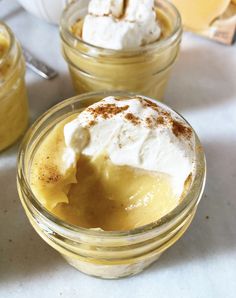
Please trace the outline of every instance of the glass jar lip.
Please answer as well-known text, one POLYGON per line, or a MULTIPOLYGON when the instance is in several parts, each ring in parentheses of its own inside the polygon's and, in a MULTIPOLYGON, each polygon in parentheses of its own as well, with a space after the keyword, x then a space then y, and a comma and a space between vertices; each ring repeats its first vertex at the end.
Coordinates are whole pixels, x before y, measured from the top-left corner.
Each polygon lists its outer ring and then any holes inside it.
MULTIPOLYGON (((156 50, 158 47, 161 48, 175 41, 182 32, 182 25, 181 16, 179 12, 175 6, 170 1, 166 0, 156 0, 155 4, 159 2, 168 5, 169 9, 172 9, 176 17, 175 25, 172 33, 167 37, 163 39, 143 46, 138 48, 134 48, 122 50, 107 49, 102 47, 96 46, 81 39, 72 34, 67 25, 67 13, 70 7, 78 5, 79 3, 73 1, 65 7, 62 14, 60 22, 60 35, 62 39, 65 43, 68 43, 64 35, 64 31, 68 37, 73 41, 77 41, 77 44, 81 44, 86 46, 92 50, 101 51, 105 54, 106 53, 109 55, 122 53, 123 54, 137 53, 141 51, 143 52, 148 51, 156 50)), ((73 45, 73 42, 70 44, 73 45)))
MULTIPOLYGON (((0 60, 0 67, 9 61, 9 58, 12 54, 12 58, 14 55, 14 59, 12 59, 10 65, 9 70, 2 80, 0 80, 0 88, 4 90, 5 85, 9 82, 14 75, 17 70, 17 66, 22 56, 22 53, 20 45, 16 39, 13 32, 7 24, 1 21, 0 22, 0 27, 1 27, 5 30, 8 35, 9 39, 9 45, 6 51, 0 60)), ((1 100, 3 98, 0 98, 0 102, 1 100)))
POLYGON ((3 55, 0 60, 0 66, 4 63, 7 58, 12 50, 14 44, 14 40, 15 38, 13 33, 9 26, 5 23, 1 21, 0 22, 0 27, 3 27, 6 31, 9 37, 9 45, 6 52, 3 55))
MULTIPOLYGON (((171 211, 156 221, 150 223, 130 230, 118 231, 107 231, 95 229, 89 229, 70 224, 60 219, 45 208, 38 200, 32 191, 26 176, 25 167, 25 158, 28 147, 28 142, 34 133, 36 133, 38 128, 49 118, 51 114, 59 111, 69 105, 73 105, 74 102, 82 101, 88 99, 99 97, 114 96, 141 96, 150 100, 151 98, 131 92, 117 91, 103 91, 99 92, 92 92, 81 94, 65 100, 53 106, 37 119, 34 123, 28 130, 24 137, 19 150, 18 157, 17 183, 18 187, 22 187, 21 184, 27 189, 27 198, 35 209, 45 218, 58 226, 62 227, 69 231, 91 236, 116 237, 141 234, 145 232, 148 232, 158 228, 168 223, 174 219, 190 205, 194 201, 196 190, 198 191, 197 200, 201 197, 204 189, 206 177, 206 162, 204 153, 199 138, 193 129, 197 148, 196 153, 196 173, 188 192, 178 205, 171 211)), ((170 109, 176 113, 192 128, 190 124, 178 112, 161 102, 157 101, 160 104, 170 109)))

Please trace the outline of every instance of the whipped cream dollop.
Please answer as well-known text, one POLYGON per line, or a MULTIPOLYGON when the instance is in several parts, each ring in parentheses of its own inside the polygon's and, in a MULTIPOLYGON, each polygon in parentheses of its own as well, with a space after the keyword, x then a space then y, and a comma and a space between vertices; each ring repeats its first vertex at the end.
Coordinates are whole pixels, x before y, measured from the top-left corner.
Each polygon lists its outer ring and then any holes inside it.
POLYGON ((64 126, 64 135, 66 146, 63 159, 67 162, 67 167, 74 167, 78 158, 81 153, 93 158, 105 152, 108 156, 113 164, 118 165, 125 165, 141 169, 165 174, 169 175, 173 184, 173 190, 178 198, 182 194, 185 182, 194 169, 194 162, 195 150, 194 152, 195 137, 191 127, 185 122, 175 113, 165 106, 152 100, 142 97, 127 98, 121 100, 114 97, 110 96, 90 106, 78 115, 78 117, 64 126))
POLYGON ((82 39, 91 44, 105 48, 118 50, 121 49, 135 48, 147 44, 151 43, 159 39, 161 32, 160 26, 158 25, 157 16, 154 7, 154 0, 127 0, 129 1, 121 0, 91 0, 88 9, 88 14, 85 16, 82 31, 82 39))

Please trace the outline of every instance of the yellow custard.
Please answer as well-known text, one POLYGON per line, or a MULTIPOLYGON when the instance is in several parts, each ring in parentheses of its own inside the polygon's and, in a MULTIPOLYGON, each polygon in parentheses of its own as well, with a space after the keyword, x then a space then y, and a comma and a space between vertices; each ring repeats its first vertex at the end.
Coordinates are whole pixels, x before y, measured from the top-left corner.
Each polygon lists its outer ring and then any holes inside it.
POLYGON ((119 166, 112 164, 105 154, 101 154, 93 158, 81 155, 77 164, 76 173, 73 171, 65 172, 62 160, 62 154, 65 147, 63 131, 64 125, 73 119, 76 115, 67 118, 56 126, 45 139, 37 150, 31 166, 31 186, 33 191, 36 196, 45 207, 55 215, 66 222, 85 228, 98 228, 109 231, 116 230, 129 230, 149 223, 159 219, 173 209, 178 204, 178 200, 172 192, 171 184, 168 175, 155 173, 125 166, 119 166))
POLYGON ((27 97, 24 78, 25 70, 25 66, 22 54, 19 45, 14 38, 9 28, 4 24, 0 22, 0 95, 0 151, 4 149, 16 141, 26 128, 28 121, 28 108, 27 97))
POLYGON ((95 159, 91 159, 82 155, 77 166, 77 183, 71 185, 68 195, 69 204, 65 203, 58 204, 53 211, 55 214, 67 222, 86 228, 100 228, 104 230, 129 230, 153 222, 163 216, 176 206, 178 202, 172 193, 171 185, 167 176, 157 175, 125 166, 117 166, 112 164, 106 157, 106 155, 101 155, 95 159))
MULTIPOLYGON (((178 205, 172 210, 174 203, 168 204, 168 199, 164 200, 168 193, 169 185, 169 177, 142 170, 137 171, 134 167, 114 166, 102 151, 95 159, 81 154, 78 164, 74 164, 74 170, 67 170, 61 161, 62 149, 65 145, 63 131, 75 117, 85 115, 86 108, 108 96, 126 97, 131 95, 119 92, 107 93, 101 92, 77 96, 61 103, 51 109, 40 119, 31 128, 24 138, 19 155, 17 182, 19 195, 26 214, 35 231, 53 248, 61 254, 66 261, 77 269, 87 274, 108 279, 123 277, 139 273, 145 268, 158 259, 162 253, 175 243, 187 229, 193 218, 203 191, 205 180, 205 160, 201 145, 196 135, 193 147, 195 151, 195 171, 190 182, 185 184, 181 198, 174 198, 178 205), (152 200, 142 201, 140 206, 138 189, 144 194, 150 192, 156 193, 156 197, 152 200), (160 210, 167 212, 161 219, 144 226, 138 226, 146 221, 148 216, 160 216, 160 210), (109 229, 123 228, 123 231, 108 231, 93 227, 99 225, 109 229), (119 218, 124 218, 118 226, 112 226, 119 218), (129 225, 136 225, 137 229, 125 230, 129 225), (91 228, 81 228, 82 221, 91 228), (89 188, 94 196, 89 198, 89 188), (101 204, 96 204, 95 198, 99 199, 101 204), (132 198, 131 191, 137 196, 132 198), (123 217, 127 210, 127 217, 123 217), (112 196, 113 200, 108 200, 112 196), (92 214, 94 210, 97 214, 92 214)), ((92 133, 90 129, 90 141, 92 141, 92 133)), ((89 148, 89 142, 85 148, 89 148)))

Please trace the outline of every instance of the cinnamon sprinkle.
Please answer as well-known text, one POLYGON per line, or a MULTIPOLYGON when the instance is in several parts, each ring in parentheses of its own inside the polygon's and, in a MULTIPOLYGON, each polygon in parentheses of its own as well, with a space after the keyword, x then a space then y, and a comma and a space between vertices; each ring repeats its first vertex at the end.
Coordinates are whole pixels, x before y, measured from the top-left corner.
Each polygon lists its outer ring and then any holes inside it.
POLYGON ((142 98, 142 99, 141 103, 142 102, 144 107, 148 107, 151 108, 156 111, 159 112, 160 109, 159 108, 157 104, 147 99, 142 98))
MULTIPOLYGON (((147 127, 152 128, 157 127, 162 125, 166 125, 172 129, 173 134, 177 137, 185 137, 186 139, 190 139, 192 134, 192 129, 180 121, 173 119, 171 113, 165 110, 157 104, 147 99, 140 96, 134 97, 141 102, 144 108, 151 108, 159 114, 155 117, 147 117, 144 121, 147 127)), ((113 103, 105 103, 99 106, 93 107, 89 107, 88 110, 95 118, 89 122, 89 126, 92 126, 96 124, 96 119, 100 116, 105 119, 109 119, 109 118, 125 111, 129 108, 129 105, 122 106, 120 107, 113 103)), ((125 114, 124 118, 132 123, 132 124, 137 125, 143 121, 139 117, 129 112, 125 114)), ((115 99, 119 101, 123 99, 117 98, 115 99)))
POLYGON ((156 121, 158 125, 163 125, 165 122, 164 118, 162 117, 164 116, 159 116, 156 121))
POLYGON ((152 119, 149 117, 148 116, 145 120, 146 124, 149 128, 151 128, 153 123, 152 119))
POLYGON ((92 120, 88 123, 89 127, 94 126, 97 122, 93 120, 92 120))
POLYGON ((103 105, 95 107, 95 108, 92 107, 88 108, 88 110, 93 116, 94 114, 95 119, 99 116, 103 117, 105 119, 111 118, 111 117, 120 113, 128 109, 129 107, 128 105, 121 107, 119 107, 114 104, 103 104, 103 105))
POLYGON ((191 137, 192 133, 192 132, 191 128, 186 126, 182 123, 173 119, 172 120, 172 130, 174 134, 176 137, 180 137, 182 136, 187 138, 188 140, 191 137))
POLYGON ((131 122, 135 125, 139 124, 140 123, 140 119, 131 113, 127 113, 125 116, 125 120, 126 119, 131 122))
POLYGON ((43 166, 39 168, 39 172, 38 179, 39 180, 47 184, 56 184, 62 177, 62 176, 59 172, 59 171, 56 165, 50 165, 44 164, 43 166))

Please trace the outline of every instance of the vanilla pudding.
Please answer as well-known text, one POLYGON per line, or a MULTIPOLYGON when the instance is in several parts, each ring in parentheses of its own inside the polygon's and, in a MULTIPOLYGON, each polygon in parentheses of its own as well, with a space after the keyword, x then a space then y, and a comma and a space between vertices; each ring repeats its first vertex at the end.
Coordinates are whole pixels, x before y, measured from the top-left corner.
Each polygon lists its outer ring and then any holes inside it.
POLYGON ((97 228, 108 231, 130 230, 158 220, 177 206, 191 183, 194 172, 194 136, 191 128, 174 113, 151 100, 142 97, 118 98, 110 96, 90 106, 79 114, 71 115, 56 125, 39 147, 32 162, 30 183, 34 194, 48 210, 66 222, 89 229, 97 228))
POLYGON ((158 259, 164 251, 174 244, 184 233, 193 219, 204 188, 206 167, 203 150, 197 135, 191 127, 181 116, 165 105, 152 99, 123 92, 101 92, 81 95, 64 101, 53 107, 37 120, 25 136, 19 153, 17 181, 19 195, 26 214, 35 230, 45 241, 62 255, 70 265, 87 274, 110 279, 136 274, 158 259))

